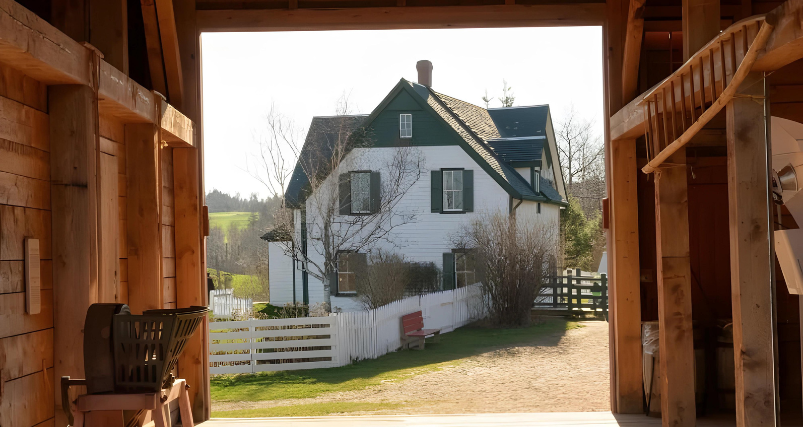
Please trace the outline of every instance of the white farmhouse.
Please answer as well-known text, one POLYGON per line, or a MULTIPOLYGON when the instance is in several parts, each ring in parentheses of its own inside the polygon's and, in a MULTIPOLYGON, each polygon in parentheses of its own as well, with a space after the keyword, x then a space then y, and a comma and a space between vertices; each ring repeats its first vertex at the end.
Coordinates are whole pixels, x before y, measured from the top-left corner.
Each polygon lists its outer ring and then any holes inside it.
MULTIPOLYGON (((485 109, 440 93, 431 88, 431 62, 418 61, 419 83, 401 80, 369 116, 314 117, 299 160, 286 192, 286 203, 295 209, 298 253, 304 252, 311 262, 323 263, 323 251, 314 244, 322 237, 309 235, 316 225, 309 205, 317 195, 308 195, 309 181, 300 163, 312 152, 330 156, 335 144, 346 134, 370 135, 370 143, 351 150, 326 179, 339 188, 332 193, 339 198, 339 214, 345 219, 354 216, 377 215, 381 188, 393 179, 387 167, 401 147, 412 147, 421 161, 423 171, 391 208, 404 220, 372 248, 353 249, 345 245, 338 251, 336 264, 329 275, 332 310, 354 311, 362 308, 356 296, 353 266, 358 260, 365 261, 365 252, 378 247, 396 251, 412 262, 433 262, 442 272, 441 289, 450 289, 472 283, 473 269, 463 251, 453 247, 452 237, 482 212, 515 214, 517 218, 539 221, 558 232, 560 208, 566 205, 566 194, 548 105, 485 109)), ((262 238, 270 242, 270 303, 276 306, 294 302, 313 304, 325 301, 324 284, 305 269, 305 263, 289 256, 278 241, 286 240, 287 233, 269 232, 262 238)))

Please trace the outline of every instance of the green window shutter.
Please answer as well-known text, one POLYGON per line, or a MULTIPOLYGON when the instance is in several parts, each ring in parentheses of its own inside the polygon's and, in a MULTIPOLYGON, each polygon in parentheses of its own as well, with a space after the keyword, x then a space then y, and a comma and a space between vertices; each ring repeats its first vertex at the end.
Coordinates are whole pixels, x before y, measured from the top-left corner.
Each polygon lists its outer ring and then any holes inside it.
POLYGON ((338 291, 338 275, 336 271, 332 271, 334 272, 327 273, 330 289, 330 294, 333 295, 337 295, 338 291))
POLYGON ((463 210, 466 212, 473 212, 474 198, 473 170, 463 170, 463 210))
POLYGON ((455 288, 455 255, 452 253, 443 253, 443 271, 442 290, 450 290, 455 288))
POLYGON ((351 192, 350 173, 344 173, 339 175, 339 215, 351 215, 351 192))
POLYGON ((370 209, 371 213, 378 213, 381 203, 381 187, 380 172, 371 172, 370 179, 370 209))
POLYGON ((443 192, 442 188, 443 184, 442 173, 441 170, 431 171, 431 213, 439 213, 442 211, 443 201, 443 192))

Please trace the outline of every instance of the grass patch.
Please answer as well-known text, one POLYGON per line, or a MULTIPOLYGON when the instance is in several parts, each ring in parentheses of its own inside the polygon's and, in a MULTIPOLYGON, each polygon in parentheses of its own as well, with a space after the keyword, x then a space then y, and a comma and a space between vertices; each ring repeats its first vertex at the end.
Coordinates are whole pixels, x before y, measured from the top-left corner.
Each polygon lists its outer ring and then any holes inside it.
MULTIPOLYGON (((238 228, 243 229, 248 227, 252 213, 250 212, 216 212, 212 213, 209 213, 210 228, 215 227, 221 228, 226 235, 232 224, 236 225, 238 228)), ((258 213, 253 213, 257 219, 258 217, 258 213)))
POLYGON ((236 274, 220 271, 220 276, 215 268, 206 268, 212 278, 216 289, 233 289, 234 296, 242 298, 267 298, 267 294, 268 286, 267 282, 262 284, 257 276, 236 274))
POLYGON ((577 324, 563 319, 548 319, 541 323, 526 328, 510 329, 492 329, 467 326, 442 336, 440 343, 427 343, 425 351, 401 351, 388 354, 377 359, 361 361, 344 367, 300 371, 266 372, 257 374, 216 376, 211 379, 211 396, 213 401, 251 401, 308 398, 316 397, 325 393, 358 390, 390 381, 401 381, 414 376, 459 364, 462 359, 501 347, 534 343, 538 345, 556 345, 563 333, 577 324))
POLYGON ((404 405, 392 403, 350 402, 330 402, 326 403, 305 404, 285 406, 227 411, 220 411, 212 412, 212 417, 219 418, 242 418, 265 417, 288 417, 311 416, 323 416, 356 412, 368 412, 392 409, 396 409, 404 405))

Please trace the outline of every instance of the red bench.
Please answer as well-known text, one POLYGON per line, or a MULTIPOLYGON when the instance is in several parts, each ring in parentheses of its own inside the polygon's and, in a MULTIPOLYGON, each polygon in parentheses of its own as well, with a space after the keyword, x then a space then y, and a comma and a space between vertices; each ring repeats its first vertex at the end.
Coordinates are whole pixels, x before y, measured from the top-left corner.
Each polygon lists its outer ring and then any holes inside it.
POLYGON ((423 329, 424 325, 423 320, 422 311, 418 311, 402 316, 402 326, 405 339, 404 345, 409 349, 411 344, 414 344, 418 350, 423 350, 425 346, 425 338, 429 336, 434 336, 435 342, 439 342, 440 329, 423 329))

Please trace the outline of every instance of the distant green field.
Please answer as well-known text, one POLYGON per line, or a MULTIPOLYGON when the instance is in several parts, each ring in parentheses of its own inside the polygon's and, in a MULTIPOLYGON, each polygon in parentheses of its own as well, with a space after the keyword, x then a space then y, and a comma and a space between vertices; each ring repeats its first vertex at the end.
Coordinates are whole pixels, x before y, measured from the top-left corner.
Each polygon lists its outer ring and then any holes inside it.
POLYGON ((231 224, 236 224, 240 229, 245 228, 249 225, 250 212, 217 212, 213 213, 209 213, 209 217, 210 227, 219 227, 223 229, 224 233, 230 228, 231 224))

